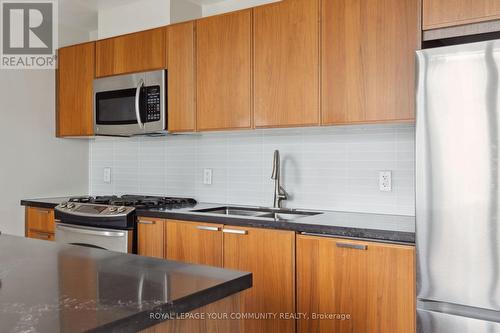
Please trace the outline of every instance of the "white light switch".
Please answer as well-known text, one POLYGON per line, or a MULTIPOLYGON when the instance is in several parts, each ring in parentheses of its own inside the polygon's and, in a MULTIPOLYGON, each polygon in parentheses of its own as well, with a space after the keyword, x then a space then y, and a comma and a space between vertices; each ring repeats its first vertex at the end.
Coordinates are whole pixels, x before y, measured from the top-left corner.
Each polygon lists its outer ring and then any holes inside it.
POLYGON ((203 172, 203 184, 207 185, 211 185, 212 183, 212 173, 213 175, 212 169, 204 169, 203 172))
POLYGON ((380 171, 379 174, 379 187, 380 191, 388 192, 392 191, 392 172, 390 171, 380 171))
POLYGON ((103 170, 103 179, 104 183, 110 184, 111 182, 111 168, 109 167, 105 167, 103 170))

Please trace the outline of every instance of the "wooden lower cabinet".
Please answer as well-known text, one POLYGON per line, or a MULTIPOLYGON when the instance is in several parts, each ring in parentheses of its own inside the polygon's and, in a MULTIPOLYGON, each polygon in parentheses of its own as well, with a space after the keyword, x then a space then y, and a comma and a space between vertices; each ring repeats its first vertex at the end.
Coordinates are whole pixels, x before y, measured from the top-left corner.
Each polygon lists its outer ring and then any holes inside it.
POLYGON ((222 267, 222 246, 223 244, 222 225, 193 222, 171 220, 167 220, 165 232, 165 246, 167 259, 196 264, 210 265, 211 266, 222 267))
POLYGON ((250 333, 257 332, 281 332, 286 333, 295 331, 295 319, 280 319, 280 315, 295 313, 295 233, 290 231, 283 231, 267 229, 246 228, 225 226, 223 231, 224 247, 224 268, 253 272, 253 287, 241 293, 241 312, 249 314, 257 314, 268 313, 277 315, 277 319, 257 320, 241 320, 241 331, 250 333))
POLYGON ((298 320, 298 332, 305 333, 323 332, 344 333, 384 333, 388 332, 415 333, 415 254, 414 247, 361 241, 299 235, 297 241, 297 312, 309 314, 309 320, 298 320), (323 319, 313 319, 314 313, 330 316, 323 319))
POLYGON ((54 210, 46 208, 31 207, 27 206, 25 214, 25 236, 29 238, 33 238, 37 239, 54 241, 55 237, 55 225, 54 210))
POLYGON ((140 255, 155 257, 160 258, 165 258, 164 247, 164 236, 165 220, 160 219, 139 217, 137 222, 138 226, 138 244, 137 253, 140 255))

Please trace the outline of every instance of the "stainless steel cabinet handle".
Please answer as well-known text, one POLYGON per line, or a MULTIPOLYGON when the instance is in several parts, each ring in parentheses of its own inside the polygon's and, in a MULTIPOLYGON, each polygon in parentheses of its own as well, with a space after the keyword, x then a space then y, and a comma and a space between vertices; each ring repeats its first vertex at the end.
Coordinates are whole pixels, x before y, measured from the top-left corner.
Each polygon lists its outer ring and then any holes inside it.
POLYGON ((336 245, 337 247, 342 248, 346 248, 360 250, 367 250, 368 248, 368 246, 366 245, 357 244, 347 243, 343 243, 337 242, 336 245))
POLYGON ((140 113, 140 91, 144 84, 144 80, 141 78, 136 89, 135 102, 135 111, 138 124, 141 129, 145 128, 144 127, 144 125, 141 120, 140 113))
POLYGON ((223 233, 237 234, 244 235, 248 234, 248 232, 247 230, 231 229, 225 229, 224 227, 223 231, 222 229, 223 233))
POLYGON ((143 220, 139 220, 138 223, 141 224, 153 225, 156 224, 156 221, 149 221, 143 220))
POLYGON ((74 225, 68 226, 60 224, 56 224, 56 228, 62 231, 92 235, 106 237, 122 237, 126 236, 125 232, 118 232, 99 229, 75 226, 74 225))
POLYGON ((220 229, 219 227, 209 226, 197 226, 196 228, 200 230, 209 231, 219 231, 220 229))
POLYGON ((52 234, 50 233, 38 231, 31 231, 35 234, 41 237, 41 238, 48 239, 50 238, 52 234))
POLYGON ((47 214, 51 213, 50 212, 50 210, 42 209, 37 208, 36 210, 40 213, 47 214))

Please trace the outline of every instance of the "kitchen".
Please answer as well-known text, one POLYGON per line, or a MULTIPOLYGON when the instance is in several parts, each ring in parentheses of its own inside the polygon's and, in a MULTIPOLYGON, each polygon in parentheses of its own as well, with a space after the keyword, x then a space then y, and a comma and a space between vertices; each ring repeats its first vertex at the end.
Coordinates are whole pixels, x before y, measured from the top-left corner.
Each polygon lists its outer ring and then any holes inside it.
POLYGON ((4 21, 3 56, 23 58, 15 47, 15 23, 25 22, 14 14, 29 8, 29 40, 20 45, 40 44, 30 51, 45 59, 39 45, 50 45, 57 54, 57 68, 10 68, 4 61, 0 70, 0 104, 3 120, 0 240, 0 326, 2 332, 159 331, 171 332, 500 332, 500 292, 496 285, 497 253, 498 161, 497 117, 500 3, 496 0, 467 1, 463 0, 251 0, 92 0, 58 0, 47 14, 44 7, 27 7, 22 1, 1 1, 4 21), (54 17, 51 43, 30 19, 34 12, 54 17))

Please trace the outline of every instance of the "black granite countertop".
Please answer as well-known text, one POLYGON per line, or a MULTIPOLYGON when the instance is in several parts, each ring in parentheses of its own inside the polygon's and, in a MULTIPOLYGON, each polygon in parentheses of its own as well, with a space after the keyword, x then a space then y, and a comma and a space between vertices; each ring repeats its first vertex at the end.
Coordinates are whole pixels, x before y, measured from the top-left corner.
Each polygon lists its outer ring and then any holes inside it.
MULTIPOLYGON (((290 221, 281 220, 277 221, 265 218, 241 216, 227 216, 202 212, 192 212, 195 210, 226 206, 224 204, 204 203, 198 203, 195 207, 167 209, 141 209, 137 211, 138 216, 169 219, 176 219, 190 221, 225 224, 226 225, 254 227, 287 230, 340 237, 365 239, 385 242, 415 244, 415 216, 410 216, 347 212, 314 210, 321 214, 303 217, 290 221)), ((47 208, 52 208, 67 198, 57 198, 26 200, 21 201, 21 205, 35 206, 47 208)), ((246 207, 240 205, 234 206, 246 207)))
POLYGON ((1 234, 0 239, 0 332, 80 332, 84 331, 101 332, 133 332, 161 323, 148 318, 151 312, 182 313, 190 311, 251 287, 252 281, 251 274, 205 266, 195 265, 71 245, 62 245, 56 243, 1 234))

